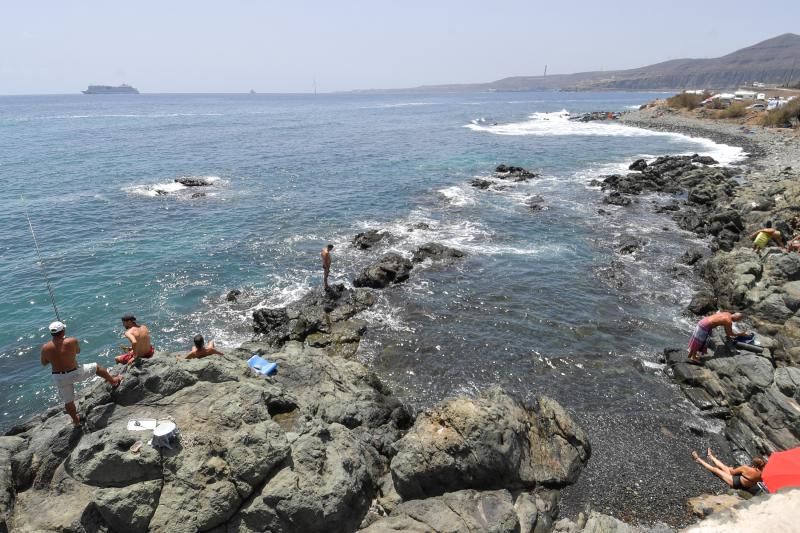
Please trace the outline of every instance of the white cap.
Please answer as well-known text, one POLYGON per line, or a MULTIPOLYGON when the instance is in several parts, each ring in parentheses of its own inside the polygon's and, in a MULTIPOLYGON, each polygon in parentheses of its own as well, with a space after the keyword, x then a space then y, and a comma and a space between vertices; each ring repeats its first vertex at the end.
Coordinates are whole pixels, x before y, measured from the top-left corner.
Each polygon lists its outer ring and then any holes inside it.
POLYGON ((54 335, 61 332, 65 330, 66 327, 65 324, 59 321, 54 321, 49 325, 49 329, 50 333, 54 335))

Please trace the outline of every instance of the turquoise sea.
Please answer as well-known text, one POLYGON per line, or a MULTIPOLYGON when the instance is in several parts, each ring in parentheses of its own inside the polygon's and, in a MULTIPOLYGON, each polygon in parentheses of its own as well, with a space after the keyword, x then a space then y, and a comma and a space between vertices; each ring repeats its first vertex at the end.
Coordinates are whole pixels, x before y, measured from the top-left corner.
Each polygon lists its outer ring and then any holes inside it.
MULTIPOLYGON (((689 270, 674 263, 683 250, 701 243, 649 208, 656 197, 645 197, 626 210, 599 204, 603 194, 589 182, 601 174, 622 171, 636 158, 672 153, 707 153, 726 163, 742 158, 741 151, 704 140, 599 122, 573 123, 564 114, 598 110, 622 111, 661 96, 650 93, 475 93, 435 94, 403 92, 390 94, 29 96, 0 97, 0 200, 0 286, 4 287, 0 308, 0 427, 5 429, 33 413, 58 404, 48 371, 40 367, 38 354, 53 313, 24 213, 29 212, 67 332, 81 339, 81 361, 112 366, 122 340, 119 316, 130 311, 151 327, 157 349, 186 350, 197 332, 228 348, 252 337, 252 309, 286 304, 320 282, 319 251, 326 242, 334 242, 333 277, 348 284, 358 269, 389 249, 409 255, 416 245, 435 240, 467 251, 467 260, 450 267, 423 265, 406 285, 382 292, 377 306, 365 315, 371 326, 358 355, 407 400, 422 407, 449 395, 500 384, 526 397, 547 393, 565 404, 584 423, 601 458, 623 448, 663 446, 653 434, 701 422, 660 371, 656 355, 666 346, 683 346, 691 323, 683 313, 693 284, 689 270), (494 192, 469 187, 472 177, 488 176, 500 162, 541 172, 542 178, 494 192), (394 238, 367 253, 349 245, 354 234, 370 227, 390 231, 394 238), (202 196, 173 182, 179 177, 200 177, 213 181, 202 196), (626 235, 644 239, 644 249, 630 256, 616 252, 626 235), (533 213, 524 202, 532 194, 542 195, 546 209, 533 213), (229 289, 243 290, 238 303, 224 299, 229 289)), ((628 452, 645 462, 645 450, 628 452)))

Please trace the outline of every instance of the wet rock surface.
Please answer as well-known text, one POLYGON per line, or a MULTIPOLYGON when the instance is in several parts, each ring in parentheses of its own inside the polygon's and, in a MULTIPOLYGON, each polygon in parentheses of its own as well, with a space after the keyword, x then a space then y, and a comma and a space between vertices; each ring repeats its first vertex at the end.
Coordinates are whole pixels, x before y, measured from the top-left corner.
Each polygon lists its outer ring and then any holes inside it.
POLYGON ((420 263, 428 259, 435 261, 443 261, 463 258, 467 255, 460 250, 437 243, 426 243, 415 250, 412 256, 412 263, 420 263))
POLYGON ((378 261, 363 269, 353 281, 354 287, 367 287, 379 289, 388 287, 390 285, 400 283, 406 281, 409 277, 414 264, 409 260, 394 252, 383 255, 378 261))
POLYGON ((502 164, 495 168, 495 177, 505 180, 516 182, 528 181, 539 176, 537 174, 521 167, 513 166, 509 166, 502 164))

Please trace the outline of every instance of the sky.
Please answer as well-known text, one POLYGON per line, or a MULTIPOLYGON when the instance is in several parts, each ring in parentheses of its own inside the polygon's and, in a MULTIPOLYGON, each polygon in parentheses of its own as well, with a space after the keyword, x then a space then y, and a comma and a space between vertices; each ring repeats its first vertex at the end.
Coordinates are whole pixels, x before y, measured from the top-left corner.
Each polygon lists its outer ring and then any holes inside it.
POLYGON ((800 0, 773 0, 764 5, 738 0, 672 1, 656 3, 631 1, 405 0, 399 2, 346 0, 313 1, 227 0, 140 0, 127 2, 102 0, 3 0, 0 16, 0 94, 75 94, 89 84, 132 84, 144 92, 311 92, 315 81, 319 92, 413 87, 434 84, 486 82, 517 75, 540 75, 548 64, 548 74, 631 68, 682 57, 716 57, 783 33, 800 33, 800 0))

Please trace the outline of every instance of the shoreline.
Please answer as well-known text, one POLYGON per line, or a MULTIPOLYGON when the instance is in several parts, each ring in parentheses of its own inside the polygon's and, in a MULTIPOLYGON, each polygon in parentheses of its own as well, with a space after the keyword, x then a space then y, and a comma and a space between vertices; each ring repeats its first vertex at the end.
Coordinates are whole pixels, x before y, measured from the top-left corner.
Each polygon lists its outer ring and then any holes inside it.
MULTIPOLYGON (((292 312, 287 313, 286 316, 278 316, 273 313, 267 313, 262 316, 264 327, 264 334, 276 331, 285 331, 287 336, 286 339, 282 338, 275 338, 275 343, 292 342, 300 341, 304 342, 318 350, 322 350, 327 354, 342 357, 336 357, 337 364, 347 365, 351 364, 346 360, 354 354, 363 331, 363 326, 355 315, 358 313, 357 309, 361 306, 367 304, 356 294, 351 302, 346 302, 345 305, 351 306, 353 311, 352 316, 350 310, 342 311, 341 316, 335 320, 333 325, 328 324, 329 330, 316 327, 307 330, 298 340, 291 337, 296 334, 296 328, 297 324, 291 324, 291 317, 296 315, 292 312), (315 328, 319 328, 315 331, 311 331, 315 328), (285 330, 280 329, 286 326, 285 330)), ((710 138, 716 142, 721 142, 741 147, 750 153, 750 158, 742 163, 745 173, 749 176, 756 176, 759 171, 751 167, 751 162, 757 169, 760 164, 762 169, 767 168, 766 172, 771 172, 775 171, 775 167, 771 165, 770 158, 773 154, 770 153, 770 145, 763 146, 759 141, 750 138, 744 134, 738 135, 723 128, 718 131, 714 131, 713 124, 706 128, 701 125, 684 124, 686 125, 662 123, 654 121, 651 125, 651 129, 659 129, 659 131, 668 131, 710 138)), ((396 408, 400 409, 397 416, 406 420, 395 420, 395 416, 393 411, 391 420, 385 418, 385 413, 381 415, 378 426, 372 426, 365 421, 359 421, 359 423, 368 426, 363 429, 377 430, 380 432, 371 434, 365 432, 364 437, 375 439, 375 435, 381 434, 382 443, 375 446, 385 457, 390 458, 392 453, 388 451, 388 446, 396 441, 399 434, 409 429, 407 426, 409 413, 404 413, 404 411, 392 403, 392 409, 396 408)), ((109 395, 101 393, 102 386, 91 386, 92 391, 87 391, 89 396, 94 395, 94 403, 90 402, 90 408, 96 409, 93 413, 95 416, 93 423, 97 424, 96 430, 99 432, 105 432, 110 435, 110 426, 108 426, 109 419, 113 419, 116 423, 120 417, 126 415, 121 413, 113 414, 114 408, 119 410, 123 407, 130 407, 130 404, 126 405, 126 400, 121 402, 115 396, 116 393, 111 393, 112 404, 109 404, 109 395), (112 406, 117 403, 116 407, 112 406)), ((234 365, 242 362, 233 360, 231 365, 227 365, 227 368, 217 368, 213 361, 209 360, 202 364, 191 363, 190 374, 195 375, 200 382, 209 382, 214 383, 240 381, 237 377, 237 373, 234 365)), ((149 363, 145 363, 137 370, 138 386, 149 390, 148 383, 149 378, 147 374, 151 371, 155 374, 160 374, 165 378, 178 382, 183 381, 181 388, 177 392, 183 393, 181 389, 186 388, 187 390, 195 383, 186 374, 172 368, 168 361, 152 365, 149 363)), ((277 423, 282 426, 285 424, 292 429, 297 429, 294 419, 290 425, 285 419, 283 415, 290 414, 297 410, 297 398, 291 398, 291 390, 285 392, 281 391, 281 397, 274 400, 272 404, 267 402, 270 417, 274 420, 281 420, 277 423), (290 406, 294 403, 294 407, 290 406)), ((338 427, 331 429, 330 427, 321 429, 315 428, 307 433, 306 430, 299 431, 300 437, 294 435, 290 436, 290 433, 295 433, 295 431, 289 431, 286 435, 290 445, 294 447, 296 441, 291 439, 301 438, 303 445, 318 437, 324 441, 331 438, 326 432, 333 434, 336 441, 335 446, 338 446, 347 439, 338 427)), ((339 411, 336 413, 335 422, 344 426, 352 430, 358 428, 358 423, 353 428, 354 422, 360 415, 347 409, 348 408, 338 407, 339 411)), ((54 408, 39 417, 42 423, 47 426, 45 429, 51 431, 56 429, 53 424, 58 409, 54 408)), ((57 470, 54 472, 50 471, 50 467, 57 466, 57 462, 64 459, 64 456, 56 456, 52 458, 48 458, 49 464, 45 464, 44 468, 49 471, 48 475, 55 475, 53 482, 64 473, 57 470)), ((240 350, 239 359, 244 359, 252 350, 268 352, 274 346, 264 345, 258 346, 254 344, 246 350, 240 350)), ((74 447, 76 443, 71 442, 68 444, 64 441, 66 436, 71 441, 73 438, 61 432, 54 436, 56 444, 63 444, 67 447, 74 447)), ((298 355, 303 356, 296 347, 288 351, 286 356, 282 361, 283 364, 290 366, 291 357, 298 355)), ((387 500, 387 494, 381 494, 382 501, 379 497, 379 503, 388 509, 391 504, 397 504, 397 501, 391 502, 393 496, 389 495, 387 500)), ((126 390, 123 392, 131 397, 138 397, 140 390, 131 385, 126 385, 126 390)), ((87 453, 85 447, 81 447, 77 455, 73 454, 69 460, 74 461, 79 463, 81 459, 86 459, 80 455, 87 453)), ((316 400, 307 399, 303 398, 304 402, 314 406, 314 415, 320 414, 315 411, 323 404, 316 400)), ((110 509, 114 509, 113 502, 109 503, 109 499, 100 502, 104 507, 105 512, 110 514, 110 509)), ((634 125, 641 127, 648 122, 644 119, 640 118, 638 123, 632 119, 623 123, 634 125)), ((300 313, 301 316, 310 317, 318 315, 316 310, 307 310, 300 313)), ((93 472, 84 472, 83 475, 94 483, 98 480, 91 477, 97 475, 93 472)), ((386 480, 377 480, 377 475, 374 471, 368 474, 376 477, 371 482, 377 481, 381 484, 385 484, 386 480)), ((280 469, 280 472, 286 472, 289 467, 279 463, 276 468, 280 469)), ((31 426, 21 433, 32 433, 36 431, 37 427, 31 426)), ((182 427, 191 427, 188 418, 184 418, 184 420, 181 424, 182 427)), ((331 421, 326 418, 324 411, 322 416, 324 423, 333 427, 331 421)), ((359 380, 363 380, 371 383, 373 377, 369 377, 365 379, 360 376, 356 376, 359 380)), ((302 370, 298 368, 292 370, 298 375, 302 375, 302 370)), ((113 483, 110 487, 104 487, 104 491, 113 491, 113 483)), ((256 506, 254 501, 251 501, 245 505, 252 507, 256 506)), ((748 451, 746 447, 739 446, 738 449, 743 452, 748 451)), ((430 505, 434 505, 434 497, 426 499, 430 502, 430 505)), ((29 499, 25 502, 23 498, 23 504, 28 505, 32 503, 29 499)), ((740 191, 748 191, 749 189, 743 185, 740 191)), ((309 353, 309 355, 324 357, 322 355, 315 353, 309 353)), ((334 378, 334 387, 341 384, 334 378)), ((351 382, 345 380, 346 386, 353 386, 351 382)), ((536 506, 540 513, 547 510, 536 506)), ((381 520, 381 516, 374 516, 375 521, 381 520)), ((435 406, 431 409, 446 409, 439 406, 435 406)), ((100 512, 103 518, 107 518, 102 509, 100 512)), ((676 367, 678 365, 668 359, 672 366, 676 367)), ((759 187, 753 187, 755 191, 760 193, 759 187)), ((314 305, 320 304, 320 301, 310 302, 314 305)), ((114 497, 120 498, 120 493, 115 493, 114 497)), ((319 420, 314 419, 314 424, 320 424, 319 420)), ((369 409, 378 409, 377 407, 370 405, 369 409)), ((167 520, 167 519, 159 515, 159 520, 167 520)), ((391 402, 395 400, 386 399, 381 401, 391 402)), ((165 492, 161 491, 161 498, 164 498, 165 492)), ((148 480, 143 483, 150 483, 156 480, 148 480)), ((259 422, 268 423, 267 418, 259 422)), ((307 324, 310 321, 305 319, 302 321, 307 324)), ((323 409, 331 409, 326 404, 323 409)), ((409 489, 405 489, 409 494, 413 492, 409 489)), ((349 522, 348 527, 352 527, 353 522, 349 522)), ((267 484, 271 483, 271 477, 266 482, 267 484)), ((337 369, 336 372, 344 372, 344 370, 337 369)), ((312 385, 310 395, 314 394, 312 385)), ((259 514, 264 510, 256 509, 259 514)), ((404 502, 399 505, 405 505, 409 502, 404 502)), ((338 311, 334 310, 331 314, 335 314, 338 311)), ((505 498, 504 494, 497 497, 505 498)), ((711 481, 708 486, 714 486, 711 481)), ((390 515, 393 516, 392 511, 388 511, 390 515)), ((165 505, 169 500, 164 499, 165 505)), ((487 409, 494 409, 490 405, 487 409)), ((409 516, 413 516, 413 513, 409 512, 409 516)), ((324 373, 330 372, 327 368, 324 373)), ((737 442, 732 441, 735 447, 737 442)), ((380 391, 380 386, 375 388, 380 391)), ((177 464, 177 458, 173 461, 177 464)), ((260 490, 256 484, 256 490, 260 490)), ((147 491, 151 490, 148 485, 147 491)), ((322 367, 318 370, 322 372, 322 367)), ((694 389, 699 389, 699 387, 694 387, 694 389)), ((226 417, 230 414, 226 412, 226 417)), ((17 441, 14 445, 19 445, 17 441)), ((330 449, 334 449, 332 444, 330 449)), ((236 490, 241 490, 238 486, 236 490)), ((291 303, 290 305, 286 307, 292 307, 291 303)), ((32 497, 29 494, 27 498, 32 497)), ((32 441, 37 438, 33 437, 32 441)), ((321 304, 323 308, 325 304, 321 304)), ((356 491, 351 494, 356 494, 356 491)), ((72 450, 65 450, 69 452, 72 450)))

